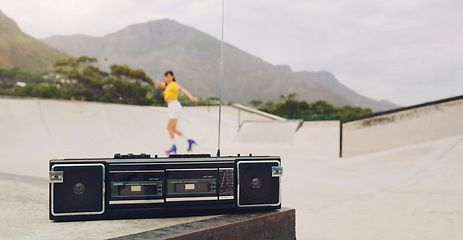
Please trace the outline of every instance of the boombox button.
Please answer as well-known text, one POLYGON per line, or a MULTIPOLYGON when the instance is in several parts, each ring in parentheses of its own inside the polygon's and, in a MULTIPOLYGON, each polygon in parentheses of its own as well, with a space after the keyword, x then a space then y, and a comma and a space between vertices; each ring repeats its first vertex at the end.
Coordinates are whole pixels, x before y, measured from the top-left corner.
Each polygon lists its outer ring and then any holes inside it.
POLYGON ((279 167, 272 167, 272 177, 281 177, 283 174, 283 168, 278 166, 279 167))

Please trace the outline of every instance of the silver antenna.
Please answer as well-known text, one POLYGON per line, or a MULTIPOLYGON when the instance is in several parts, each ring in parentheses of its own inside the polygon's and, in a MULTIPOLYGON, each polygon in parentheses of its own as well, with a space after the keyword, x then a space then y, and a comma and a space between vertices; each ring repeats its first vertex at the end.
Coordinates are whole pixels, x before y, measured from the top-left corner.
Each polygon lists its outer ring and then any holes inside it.
POLYGON ((223 72, 223 47, 224 19, 224 1, 226 0, 222 0, 222 32, 221 36, 220 63, 220 72, 219 91, 219 112, 218 131, 218 145, 217 156, 220 157, 221 128, 221 122, 222 102, 222 92, 223 72))

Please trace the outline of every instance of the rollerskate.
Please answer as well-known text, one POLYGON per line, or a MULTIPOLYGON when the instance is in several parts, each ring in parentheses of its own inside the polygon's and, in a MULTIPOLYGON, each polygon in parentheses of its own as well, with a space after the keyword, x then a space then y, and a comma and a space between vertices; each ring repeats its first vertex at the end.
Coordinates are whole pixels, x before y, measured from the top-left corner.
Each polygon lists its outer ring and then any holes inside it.
POLYGON ((172 145, 170 149, 165 151, 165 152, 167 155, 167 156, 171 154, 172 153, 176 154, 177 152, 177 150, 176 145, 172 145))
POLYGON ((192 148, 193 144, 197 146, 198 145, 194 140, 188 139, 190 140, 187 140, 189 146, 187 150, 189 152, 193 151, 192 150, 192 148))

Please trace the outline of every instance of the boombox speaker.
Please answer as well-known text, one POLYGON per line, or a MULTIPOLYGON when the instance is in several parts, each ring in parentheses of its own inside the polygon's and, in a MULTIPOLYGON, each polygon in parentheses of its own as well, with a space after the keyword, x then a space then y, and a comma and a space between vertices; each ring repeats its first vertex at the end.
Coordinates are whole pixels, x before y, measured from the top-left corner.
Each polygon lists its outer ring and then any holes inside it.
POLYGON ((273 161, 265 162, 259 161, 241 161, 237 163, 238 175, 238 207, 244 207, 251 206, 249 207, 280 205, 280 178, 275 175, 275 167, 279 167, 279 161, 273 161))
POLYGON ((242 156, 212 157, 208 154, 178 155, 171 155, 167 157, 151 157, 145 154, 135 155, 123 155, 117 154, 112 158, 74 159, 56 159, 50 160, 50 202, 50 219, 62 221, 126 218, 140 218, 173 215, 182 215, 215 214, 223 212, 257 209, 281 209, 280 180, 283 173, 280 156, 242 156))
POLYGON ((105 165, 101 164, 56 164, 52 166, 50 174, 51 183, 51 193, 52 195, 50 204, 51 212, 54 216, 79 215, 86 215, 101 214, 105 212, 105 165))

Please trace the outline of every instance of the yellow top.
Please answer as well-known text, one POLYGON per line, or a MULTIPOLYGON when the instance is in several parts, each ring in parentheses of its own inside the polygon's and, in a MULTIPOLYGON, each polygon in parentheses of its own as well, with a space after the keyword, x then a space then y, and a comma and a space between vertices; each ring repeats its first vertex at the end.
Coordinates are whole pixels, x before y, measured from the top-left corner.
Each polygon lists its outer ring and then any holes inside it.
POLYGON ((164 94, 164 98, 167 103, 167 98, 175 99, 173 100, 178 99, 178 93, 180 89, 180 87, 177 82, 173 81, 172 81, 165 87, 164 94))

